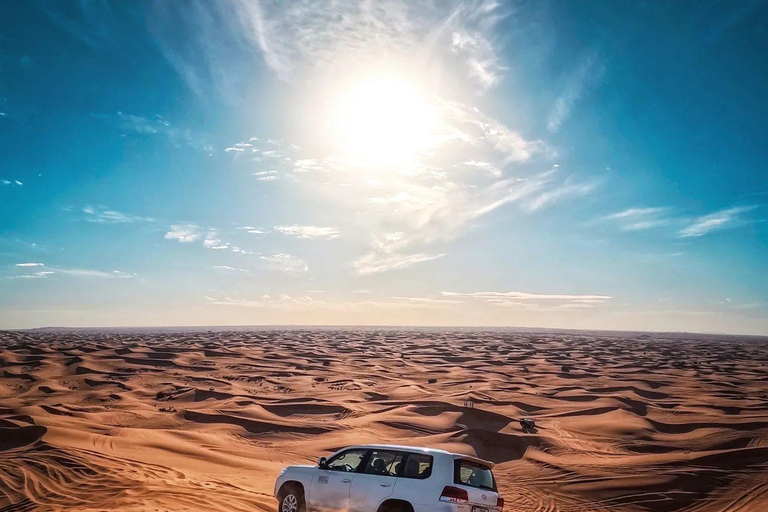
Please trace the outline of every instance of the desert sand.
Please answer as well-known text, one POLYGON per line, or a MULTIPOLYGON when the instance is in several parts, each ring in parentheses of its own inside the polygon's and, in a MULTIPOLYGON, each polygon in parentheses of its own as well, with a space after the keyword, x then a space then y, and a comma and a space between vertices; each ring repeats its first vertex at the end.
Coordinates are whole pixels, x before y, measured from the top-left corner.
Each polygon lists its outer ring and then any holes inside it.
POLYGON ((476 455, 497 463, 495 471, 508 511, 638 511, 755 512, 768 510, 768 342, 765 338, 594 332, 523 332, 507 330, 287 329, 227 330, 76 330, 0 332, 0 511, 275 511, 272 484, 284 465, 315 462, 317 457, 349 444, 375 442, 430 446, 476 455), (536 432, 522 433, 518 420, 530 416, 539 425, 536 432))

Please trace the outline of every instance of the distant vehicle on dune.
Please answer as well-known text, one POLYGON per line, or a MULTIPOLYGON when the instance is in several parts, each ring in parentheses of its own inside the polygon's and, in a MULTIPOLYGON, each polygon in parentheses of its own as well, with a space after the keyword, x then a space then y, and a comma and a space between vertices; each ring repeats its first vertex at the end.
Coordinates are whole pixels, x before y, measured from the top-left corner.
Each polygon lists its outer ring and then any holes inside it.
POLYGON ((435 449, 390 445, 359 445, 341 449, 328 458, 322 457, 316 466, 289 466, 281 471, 276 481, 274 493, 279 502, 279 512, 327 512, 334 511, 357 512, 501 512, 505 501, 499 496, 492 470, 492 463, 473 457, 435 449))

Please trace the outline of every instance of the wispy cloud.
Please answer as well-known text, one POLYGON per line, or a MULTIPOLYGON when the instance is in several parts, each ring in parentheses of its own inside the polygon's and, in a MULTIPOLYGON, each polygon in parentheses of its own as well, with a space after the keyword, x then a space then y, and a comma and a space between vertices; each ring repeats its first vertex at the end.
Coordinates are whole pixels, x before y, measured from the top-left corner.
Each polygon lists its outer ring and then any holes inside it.
POLYGON ((465 301, 445 298, 421 297, 407 297, 395 296, 390 298, 399 301, 405 301, 410 303, 431 304, 445 305, 452 304, 463 304, 465 301))
POLYGON ((222 239, 218 228, 204 228, 196 224, 188 223, 186 224, 179 224, 171 226, 169 230, 164 236, 165 239, 171 240, 175 240, 181 243, 191 244, 199 241, 201 246, 206 249, 221 251, 229 251, 245 255, 255 255, 260 254, 238 246, 222 239))
POLYGON ((82 268, 47 267, 41 263, 22 263, 16 264, 16 268, 23 269, 42 267, 46 269, 36 272, 16 275, 7 277, 9 279, 42 279, 57 275, 84 278, 117 279, 128 279, 136 277, 137 273, 129 273, 119 270, 105 271, 82 268))
POLYGON ((278 232, 287 235, 305 239, 334 239, 340 236, 338 229, 331 227, 303 226, 291 225, 293 226, 275 226, 274 229, 278 232))
POLYGON ((673 221, 669 214, 671 209, 664 207, 633 207, 597 219, 598 222, 611 222, 617 224, 621 230, 628 231, 634 231, 650 229, 668 225, 673 221))
POLYGON ((55 273, 52 271, 41 271, 28 274, 23 274, 11 276, 6 277, 6 279, 42 279, 46 278, 55 273))
POLYGON ((607 295, 553 294, 540 294, 514 291, 506 292, 498 292, 492 291, 461 293, 444 291, 440 295, 453 299, 462 299, 472 301, 479 301, 491 305, 534 311, 574 311, 597 308, 613 298, 607 295))
POLYGON ((115 28, 123 25, 122 19, 109 2, 98 1, 94 2, 79 2, 73 5, 71 9, 64 9, 57 3, 50 4, 42 2, 36 4, 48 19, 75 39, 92 49, 100 49, 104 47, 113 45, 115 41, 115 28))
POLYGON ((220 306, 253 308, 258 309, 305 311, 333 311, 356 312, 379 310, 399 310, 410 311, 416 308, 428 308, 432 309, 454 305, 455 301, 443 300, 423 300, 409 301, 405 298, 393 298, 389 300, 378 300, 356 301, 324 299, 314 298, 305 294, 282 294, 266 294, 258 298, 236 298, 227 296, 216 298, 218 297, 205 296, 209 304, 220 306))
POLYGON ((170 240, 176 240, 182 243, 190 243, 200 239, 202 235, 202 231, 200 227, 194 224, 179 224, 171 226, 170 230, 165 234, 164 238, 170 240))
POLYGON ((291 274, 295 274, 307 272, 309 269, 307 262, 299 257, 290 254, 281 253, 267 256, 261 256, 260 258, 269 263, 269 269, 283 272, 291 274))
MULTIPOLYGON (((348 212, 341 220, 347 222, 359 220, 362 224, 351 227, 351 231, 360 232, 361 228, 372 234, 371 250, 356 260, 352 266, 357 273, 374 273, 400 268, 438 257, 425 245, 451 239, 463 231, 469 223, 503 206, 515 203, 525 212, 531 213, 553 205, 567 197, 587 194, 596 187, 595 180, 578 182, 559 171, 548 171, 533 175, 515 176, 515 167, 529 162, 535 158, 547 159, 554 153, 541 141, 529 141, 503 124, 466 105, 436 99, 437 127, 423 154, 407 165, 387 169, 386 179, 377 179, 366 169, 340 155, 312 159, 312 165, 297 170, 295 162, 307 157, 292 145, 283 141, 274 141, 271 145, 281 156, 273 162, 261 161, 259 174, 271 172, 314 190, 316 197, 348 212), (388 239, 392 232, 402 233, 397 240, 388 239), (365 210, 365 218, 356 214, 365 210)), ((276 226, 278 232, 300 236, 334 236, 335 227, 322 231, 300 226, 276 226)), ((256 141, 250 151, 264 151, 264 141, 256 141)))
POLYGON ((578 301, 592 301, 603 302, 612 298, 611 296, 603 295, 584 295, 562 294, 539 294, 514 291, 506 292, 500 292, 490 291, 465 293, 445 291, 441 292, 443 296, 454 297, 479 298, 490 300, 504 299, 530 301, 531 300, 555 300, 578 301))
POLYGON ((101 206, 86 206, 81 210, 85 215, 85 221, 101 224, 121 224, 143 222, 154 222, 155 218, 145 217, 124 213, 101 206))
MULTIPOLYGON (((597 182, 588 178, 577 181, 562 172, 536 172, 532 169, 548 168, 555 151, 543 141, 530 138, 472 105, 478 95, 499 82, 507 66, 501 60, 499 22, 511 14, 510 8, 493 0, 439 3, 386 0, 379 2, 248 2, 240 0, 228 3, 195 3, 185 20, 186 29, 198 33, 205 46, 196 55, 188 48, 179 48, 171 34, 160 29, 157 34, 165 54, 194 90, 214 89, 231 91, 235 79, 226 73, 232 61, 228 49, 238 58, 256 49, 281 79, 299 84, 311 79, 320 103, 334 101, 328 91, 341 91, 337 78, 364 79, 372 71, 390 70, 430 92, 422 98, 430 119, 428 134, 419 139, 412 155, 403 162, 373 171, 351 152, 331 144, 319 151, 310 136, 293 141, 260 137, 245 138, 222 149, 257 180, 311 188, 315 199, 341 212, 341 218, 329 232, 312 234, 308 226, 277 226, 276 232, 303 238, 332 238, 341 233, 370 233, 370 245, 351 265, 357 274, 382 272, 432 260, 444 253, 431 247, 460 235, 482 217, 513 203, 522 211, 531 214, 560 203, 567 198, 586 195, 596 188, 597 182), (403 233, 398 240, 381 243, 392 232, 403 233), (453 78, 451 88, 442 87, 441 75, 453 78)), ((595 55, 584 61, 564 103, 568 110, 601 67, 595 55)), ((174 12, 174 8, 162 7, 158 20, 174 12)), ((563 110, 557 124, 569 113, 563 110)))
POLYGON ((59 273, 75 277, 107 279, 128 279, 136 277, 137 274, 133 273, 128 273, 118 270, 106 271, 102 271, 90 269, 81 269, 75 268, 73 269, 57 268, 53 270, 57 273, 59 273))
POLYGON ((239 227, 238 230, 246 231, 247 233, 260 235, 258 234, 265 234, 269 232, 264 230, 263 229, 251 226, 242 226, 244 227, 239 227))
POLYGON ((481 91, 485 91, 498 83, 506 70, 499 59, 494 41, 495 28, 498 22, 509 14, 504 10, 501 3, 494 1, 482 1, 461 4, 453 13, 444 26, 444 30, 451 30, 451 51, 464 59, 470 77, 477 85, 481 91))
POLYGON ((250 271, 246 269, 233 267, 232 266, 222 265, 215 265, 211 267, 216 270, 221 271, 235 273, 250 273, 250 271))
POLYGON ((425 253, 407 254, 371 252, 354 261, 353 265, 357 273, 361 275, 372 274, 410 267, 415 264, 434 260, 443 257, 445 254, 427 254, 425 253))
POLYGON ((592 192, 598 185, 598 181, 593 181, 582 183, 574 183, 567 179, 566 182, 552 187, 535 196, 531 200, 527 201, 523 208, 530 212, 534 212, 548 206, 554 205, 560 201, 572 197, 584 196, 592 192))
POLYGON ((190 88, 201 97, 215 90, 224 99, 240 97, 248 78, 241 63, 252 60, 255 52, 261 53, 265 63, 283 80, 294 80, 306 70, 353 70, 385 61, 421 64, 428 59, 460 74, 480 92, 498 83, 506 69, 498 55, 497 23, 511 12, 504 4, 491 0, 475 0, 463 2, 411 2, 404 0, 382 0, 375 2, 359 2, 351 0, 324 0, 294 3, 235 0, 228 2, 194 1, 181 7, 170 2, 155 3, 148 17, 151 31, 155 36, 164 55, 190 88))
POLYGON ((743 225, 747 223, 748 219, 744 218, 742 214, 755 210, 758 206, 753 205, 749 206, 739 206, 721 210, 698 218, 691 224, 677 232, 679 237, 698 237, 703 236, 711 232, 735 227, 743 225))
POLYGON ((109 123, 115 125, 124 132, 142 136, 159 136, 167 138, 170 142, 180 147, 187 147, 201 150, 211 154, 214 149, 205 140, 205 139, 188 128, 180 128, 175 126, 168 120, 159 114, 149 117, 125 113, 119 110, 115 115, 92 114, 92 117, 104 120, 109 123))
POLYGON ((576 69, 566 79, 562 93, 558 97, 548 117, 547 127, 549 131, 554 133, 558 131, 564 122, 569 116, 576 103, 583 97, 588 88, 596 86, 600 81, 604 72, 604 66, 600 61, 596 52, 591 52, 583 57, 576 69))

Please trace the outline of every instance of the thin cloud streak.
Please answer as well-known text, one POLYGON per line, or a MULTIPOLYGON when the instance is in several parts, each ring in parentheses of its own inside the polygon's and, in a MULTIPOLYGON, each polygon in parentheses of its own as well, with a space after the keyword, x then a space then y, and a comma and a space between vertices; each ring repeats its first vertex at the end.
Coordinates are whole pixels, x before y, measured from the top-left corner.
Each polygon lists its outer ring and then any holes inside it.
POLYGON ((81 210, 85 215, 85 221, 100 224, 122 224, 144 222, 154 222, 154 218, 133 215, 124 213, 101 206, 86 206, 81 210))
POLYGON ((338 229, 331 227, 303 226, 291 225, 293 226, 274 226, 275 231, 285 235, 292 236, 303 239, 332 239, 339 238, 340 234, 338 229))
POLYGON ((741 215, 754 210, 759 206, 755 205, 747 206, 734 207, 722 210, 706 215, 700 217, 694 222, 687 227, 678 231, 678 236, 682 238, 693 237, 700 237, 715 231, 732 228, 746 224, 749 221, 741 215))
POLYGON ((409 267, 419 263, 435 260, 444 256, 446 254, 436 254, 432 255, 424 253, 412 254, 383 254, 371 252, 354 261, 353 265, 358 275, 366 275, 390 271, 409 267))
POLYGON ((650 229, 669 225, 673 221, 669 216, 670 209, 665 207, 633 207, 597 219, 598 222, 609 222, 617 224, 622 231, 637 231, 650 229))
POLYGON ((268 262, 270 270, 274 270, 291 274, 295 274, 306 273, 309 269, 307 262, 299 257, 289 254, 281 253, 260 257, 261 260, 268 262))
POLYGON ((579 66, 573 72, 566 81, 564 90, 556 100, 554 105, 548 117, 547 127, 550 132, 555 133, 559 131, 562 125, 569 116, 578 101, 581 100, 588 89, 597 85, 603 76, 604 71, 604 67, 600 61, 596 52, 592 52, 584 57, 579 66))

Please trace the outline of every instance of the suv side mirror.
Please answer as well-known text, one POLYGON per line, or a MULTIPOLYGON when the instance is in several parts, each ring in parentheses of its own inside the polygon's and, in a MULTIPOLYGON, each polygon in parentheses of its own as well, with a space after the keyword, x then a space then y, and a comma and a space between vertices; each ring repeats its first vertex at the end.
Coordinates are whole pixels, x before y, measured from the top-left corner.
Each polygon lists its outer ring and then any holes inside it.
POLYGON ((318 461, 318 467, 321 469, 326 469, 327 467, 327 461, 326 457, 320 457, 318 461))

